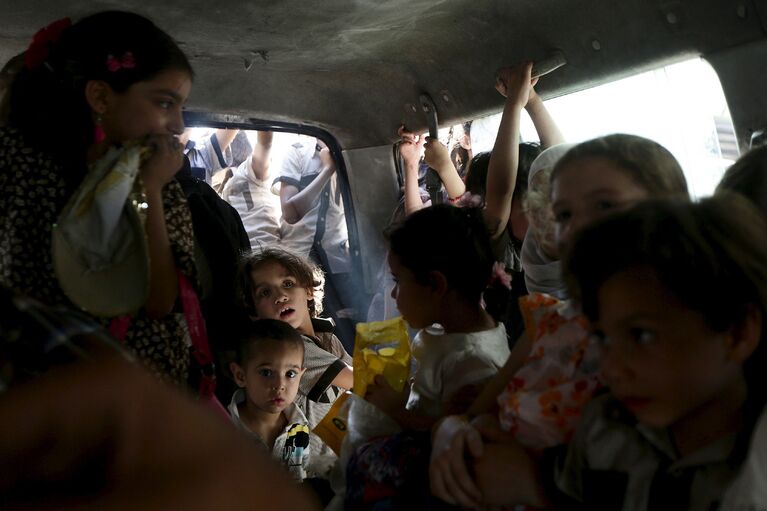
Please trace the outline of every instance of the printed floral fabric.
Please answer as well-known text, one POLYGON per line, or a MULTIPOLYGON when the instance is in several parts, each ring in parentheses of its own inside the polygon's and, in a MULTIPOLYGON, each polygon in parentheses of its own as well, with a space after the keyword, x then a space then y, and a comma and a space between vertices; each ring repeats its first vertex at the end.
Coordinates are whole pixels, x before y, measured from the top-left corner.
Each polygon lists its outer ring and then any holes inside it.
POLYGON ((583 407, 600 387, 598 347, 590 334, 587 319, 575 309, 570 301, 563 301, 546 294, 533 293, 520 299, 520 304, 525 321, 526 332, 531 343, 531 352, 527 359, 498 398, 500 423, 504 430, 512 432, 521 443, 530 448, 539 449, 568 442, 576 427, 583 407))
MULTIPOLYGON (((0 285, 47 305, 75 308, 60 288, 52 265, 51 246, 52 227, 69 198, 63 170, 48 156, 29 147, 19 132, 8 128, 0 128, 0 204, 0 285)), ((183 311, 179 308, 161 319, 151 319, 142 311, 133 318, 124 342, 150 370, 166 381, 185 386, 189 376, 190 356, 190 340, 183 311)), ((170 245, 177 268, 196 285, 197 281, 191 213, 180 185, 174 180, 163 189, 163 203, 170 245)))
POLYGON ((408 509, 453 509, 446 506, 430 495, 429 488, 428 471, 431 448, 430 432, 405 431, 394 435, 381 437, 372 440, 359 447, 352 456, 346 469, 346 486, 345 509, 377 511, 384 511, 408 509))

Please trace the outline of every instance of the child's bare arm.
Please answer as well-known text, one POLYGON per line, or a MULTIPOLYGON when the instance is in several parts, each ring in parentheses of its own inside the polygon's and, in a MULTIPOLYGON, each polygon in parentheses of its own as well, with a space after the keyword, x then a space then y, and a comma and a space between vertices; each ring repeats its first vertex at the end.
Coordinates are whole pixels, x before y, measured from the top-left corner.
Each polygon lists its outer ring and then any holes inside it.
POLYGON ((457 415, 464 414, 472 405, 474 401, 481 392, 484 386, 480 384, 470 384, 462 387, 452 394, 443 404, 444 415, 457 415))
POLYGON ((339 372, 332 382, 332 385, 345 389, 349 390, 353 388, 353 369, 347 366, 339 372))
POLYGON ((321 193, 325 186, 330 180, 336 171, 336 166, 328 148, 324 146, 320 152, 320 158, 322 163, 322 167, 319 173, 303 190, 299 190, 296 186, 285 184, 282 185, 280 193, 281 206, 284 220, 290 224, 294 224, 301 220, 309 210, 313 208, 319 199, 321 193))
POLYGON ((425 146, 425 160, 428 165, 437 172, 444 185, 449 198, 454 199, 460 197, 465 191, 465 185, 463 181, 460 177, 451 159, 447 147, 437 139, 429 138, 425 146))
POLYGON ((503 443, 487 444, 481 457, 475 459, 474 466, 475 479, 482 495, 483 504, 491 506, 505 506, 525 505, 540 509, 549 509, 550 504, 545 494, 540 465, 534 455, 526 450, 516 440, 510 440, 503 443))
POLYGON ((414 133, 406 132, 402 126, 399 131, 401 138, 399 150, 403 161, 404 169, 404 199, 405 211, 407 215, 419 210, 424 207, 421 197, 418 182, 418 175, 420 155, 425 141, 425 136, 418 139, 414 133))
POLYGON ((527 335, 523 334, 514 346, 506 363, 484 386, 479 394, 467 412, 470 416, 474 416, 495 411, 497 408, 497 399, 508 383, 514 375, 520 369, 530 352, 531 346, 527 335))
POLYGON ((519 140, 521 111, 527 104, 535 81, 531 79, 532 62, 512 68, 506 68, 499 71, 496 86, 497 90, 507 98, 502 116, 501 122, 489 162, 485 202, 485 219, 492 239, 499 237, 506 229, 511 211, 511 201, 515 188, 519 155, 519 140))
POLYGON ((267 131, 259 131, 257 135, 257 142, 255 147, 251 156, 251 166, 255 177, 262 181, 268 178, 270 163, 269 159, 270 155, 273 138, 273 132, 267 131))
POLYGON ((540 140, 542 147, 546 148, 563 143, 566 141, 555 121, 546 108, 542 100, 533 89, 530 94, 529 100, 525 108, 530 116, 540 140))
POLYGON ((391 387, 383 376, 377 375, 373 383, 368 385, 365 398, 369 402, 373 404, 392 418, 405 430, 428 430, 432 428, 436 421, 434 418, 424 416, 404 408, 411 390, 408 384, 404 388, 400 393, 391 387))

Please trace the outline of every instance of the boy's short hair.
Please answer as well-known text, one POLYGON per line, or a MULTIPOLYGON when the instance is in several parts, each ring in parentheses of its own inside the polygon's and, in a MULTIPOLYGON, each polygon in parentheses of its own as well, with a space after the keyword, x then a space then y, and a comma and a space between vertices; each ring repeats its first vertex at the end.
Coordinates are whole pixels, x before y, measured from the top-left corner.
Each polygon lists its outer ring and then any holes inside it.
MULTIPOLYGON (((767 239, 764 235, 767 223, 758 210, 744 198, 733 193, 720 193, 713 197, 693 203, 679 199, 648 201, 596 223, 578 234, 563 258, 564 275, 572 295, 590 321, 598 320, 599 306, 598 300, 599 290, 610 277, 620 272, 643 266, 651 267, 663 287, 688 308, 700 314, 712 330, 722 332, 740 324, 747 315, 750 306, 757 307, 762 318, 767 317, 767 239)), ((746 412, 754 418, 761 414, 767 400, 767 329, 762 326, 760 343, 743 366, 748 388, 746 412)))
POLYGON ((263 342, 270 341, 283 342, 287 344, 292 344, 304 351, 304 343, 302 335, 288 323, 279 320, 271 319, 259 319, 261 320, 249 321, 241 324, 235 340, 236 352, 236 361, 241 367, 253 357, 263 342))
POLYGON ((240 295, 242 304, 251 314, 255 314, 255 305, 253 299, 254 286, 251 275, 255 269, 266 262, 275 261, 282 265, 297 281, 300 286, 306 289, 313 289, 313 298, 309 300, 308 306, 311 317, 318 317, 322 311, 325 278, 321 269, 311 261, 285 249, 269 247, 250 252, 241 259, 239 274, 240 295))

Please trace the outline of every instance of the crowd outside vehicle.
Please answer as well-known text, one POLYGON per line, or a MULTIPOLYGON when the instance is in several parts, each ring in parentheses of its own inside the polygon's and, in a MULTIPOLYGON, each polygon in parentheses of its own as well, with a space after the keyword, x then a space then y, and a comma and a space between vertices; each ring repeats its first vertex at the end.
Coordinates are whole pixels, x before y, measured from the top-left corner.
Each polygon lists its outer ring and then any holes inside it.
POLYGON ((258 249, 281 244, 281 230, 280 219, 282 214, 279 197, 272 192, 272 146, 274 133, 260 130, 256 135, 256 143, 251 156, 244 161, 234 170, 231 178, 224 185, 221 196, 236 209, 240 216, 247 232, 251 247, 258 249))
POLYGON ((192 173, 195 177, 204 181, 210 185, 214 183, 214 175, 221 170, 232 167, 236 168, 247 159, 253 150, 250 143, 246 132, 236 129, 219 128, 201 139, 192 139, 192 129, 188 128, 179 136, 179 140, 184 146, 184 153, 190 163, 192 173))

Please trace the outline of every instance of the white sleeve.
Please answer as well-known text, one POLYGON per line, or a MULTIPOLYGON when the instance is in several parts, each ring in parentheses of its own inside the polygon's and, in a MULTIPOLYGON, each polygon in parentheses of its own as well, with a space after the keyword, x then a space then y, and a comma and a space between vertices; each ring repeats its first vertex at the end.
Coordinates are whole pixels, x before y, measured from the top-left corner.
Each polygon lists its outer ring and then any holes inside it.
POLYGON ((301 189, 300 182, 303 175, 305 165, 303 153, 301 144, 294 144, 284 157, 279 177, 275 180, 287 184, 291 184, 301 189))

